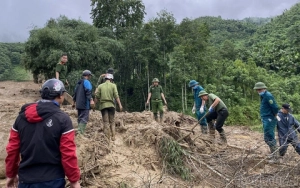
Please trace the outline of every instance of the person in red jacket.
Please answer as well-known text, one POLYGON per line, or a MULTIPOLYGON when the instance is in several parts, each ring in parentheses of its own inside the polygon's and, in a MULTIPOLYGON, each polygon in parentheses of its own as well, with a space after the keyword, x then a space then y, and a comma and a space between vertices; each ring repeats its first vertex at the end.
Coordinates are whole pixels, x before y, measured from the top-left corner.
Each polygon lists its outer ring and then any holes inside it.
POLYGON ((37 188, 41 187, 46 188, 64 188, 66 183, 65 175, 71 183, 71 188, 80 188, 79 179, 80 181, 80 171, 78 165, 76 153, 76 146, 74 140, 75 133, 73 127, 71 119, 67 114, 60 110, 60 105, 64 100, 65 87, 61 81, 57 79, 50 79, 44 83, 40 92, 42 99, 34 103, 25 104, 21 109, 10 132, 9 142, 6 148, 7 154, 5 161, 6 165, 7 187, 14 187, 18 185, 19 188, 37 188))

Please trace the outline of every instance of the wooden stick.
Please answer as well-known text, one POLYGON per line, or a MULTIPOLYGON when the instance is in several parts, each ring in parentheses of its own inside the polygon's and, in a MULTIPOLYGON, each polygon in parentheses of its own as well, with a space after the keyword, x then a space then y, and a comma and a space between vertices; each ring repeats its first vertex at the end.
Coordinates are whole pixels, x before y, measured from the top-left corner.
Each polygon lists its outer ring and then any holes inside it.
POLYGON ((224 175, 219 172, 206 163, 202 161, 200 161, 194 157, 192 156, 190 156, 190 157, 200 164, 205 166, 206 167, 214 173, 228 182, 230 182, 230 179, 228 178, 224 175))
POLYGON ((181 128, 182 127, 171 126, 174 128, 187 131, 189 132, 193 132, 189 129, 181 128))
POLYGON ((202 121, 202 119, 204 119, 209 113, 209 111, 201 118, 200 119, 194 126, 193 128, 192 126, 192 130, 191 128, 190 133, 184 136, 177 140, 177 142, 178 142, 191 135, 193 131, 194 128, 198 126, 198 123, 202 121))

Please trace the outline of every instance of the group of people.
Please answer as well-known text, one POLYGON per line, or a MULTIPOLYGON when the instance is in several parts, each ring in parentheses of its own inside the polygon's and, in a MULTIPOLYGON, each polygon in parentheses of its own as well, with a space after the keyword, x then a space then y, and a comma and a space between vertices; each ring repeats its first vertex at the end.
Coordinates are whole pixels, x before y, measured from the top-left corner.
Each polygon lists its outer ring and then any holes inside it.
MULTIPOLYGON (((289 104, 283 104, 281 109, 279 110, 278 106, 273 96, 267 89, 266 85, 262 82, 257 82, 253 89, 257 91, 260 96, 261 100, 260 105, 260 114, 263 126, 264 138, 265 143, 269 146, 271 154, 271 158, 277 160, 279 156, 283 157, 287 150, 289 143, 294 147, 296 152, 300 155, 300 143, 298 139, 296 131, 300 132, 300 124, 294 117, 291 113, 291 109, 289 104), (279 144, 280 147, 277 146, 275 136, 275 128, 277 124, 279 144)), ((226 144, 227 142, 226 136, 223 127, 225 121, 229 115, 227 107, 224 103, 219 97, 212 93, 208 94, 200 84, 195 80, 191 80, 189 83, 189 87, 193 88, 194 100, 194 104, 192 109, 192 113, 196 115, 201 128, 202 133, 207 135, 207 125, 209 128, 209 132, 212 139, 216 138, 215 137, 215 129, 219 132, 221 141, 226 144), (206 111, 206 103, 209 106, 207 114, 206 111)))
MULTIPOLYGON (((66 78, 67 68, 66 64, 67 60, 67 55, 63 54, 60 61, 56 67, 56 78, 47 80, 42 86, 40 92, 42 100, 22 106, 18 116, 10 131, 9 141, 6 148, 7 156, 5 160, 7 181, 6 187, 33 188, 46 187, 66 187, 65 175, 70 182, 70 188, 80 188, 80 171, 77 160, 76 151, 76 146, 74 141, 75 133, 72 122, 69 116, 60 109, 60 105, 64 102, 64 95, 66 91, 65 86, 69 84, 66 78)), ((122 112, 122 105, 120 101, 117 88, 113 81, 113 69, 109 68, 106 73, 100 76, 95 93, 95 102, 92 96, 92 85, 90 81, 92 74, 89 70, 82 71, 82 78, 77 82, 73 98, 74 104, 78 112, 78 134, 84 134, 87 123, 89 119, 89 113, 90 109, 95 108, 95 103, 98 103, 103 119, 104 133, 108 139, 115 140, 115 125, 114 120, 116 101, 122 112)), ((261 98, 260 111, 264 133, 264 139, 270 148, 272 154, 275 158, 278 151, 280 156, 284 156, 287 150, 288 144, 292 144, 298 154, 300 154, 300 146, 295 129, 300 133, 300 124, 290 113, 291 109, 289 104, 283 104, 281 109, 278 113, 278 106, 272 94, 266 90, 267 88, 264 83, 258 81, 253 88, 257 91, 261 98), (277 125, 280 148, 277 147, 275 137, 275 126, 277 125)), ((207 93, 201 85, 195 80, 191 80, 188 85, 193 89, 194 99, 194 104, 192 109, 192 113, 196 113, 203 135, 208 133, 214 140, 215 136, 215 130, 217 130, 223 143, 227 143, 226 135, 223 127, 224 123, 229 115, 228 110, 225 104, 219 97, 212 93, 207 93)), ((154 78, 150 87, 146 104, 149 105, 150 100, 155 121, 158 121, 158 111, 160 114, 160 122, 163 122, 163 102, 167 105, 163 90, 159 83, 158 79, 154 78)))
POLYGON ((197 118, 201 128, 201 132, 204 134, 208 134, 208 127, 209 129, 209 133, 210 137, 214 140, 215 136, 215 130, 217 130, 220 136, 221 141, 225 144, 227 141, 225 132, 223 128, 224 123, 227 118, 229 114, 228 109, 225 104, 219 97, 212 93, 207 93, 201 85, 195 80, 191 80, 189 83, 189 88, 190 86, 193 90, 194 104, 192 109, 192 113, 194 114, 196 113, 197 118), (208 105, 209 106, 208 111, 206 114, 206 109, 207 109, 206 105, 208 105))
MULTIPOLYGON (((67 78, 67 54, 62 54, 60 61, 56 66, 55 78, 47 80, 42 86, 40 91, 41 99, 36 102, 23 105, 10 131, 9 141, 6 147, 7 155, 5 160, 6 166, 6 174, 7 178, 6 187, 33 188, 51 188, 55 187, 60 188, 64 188, 66 183, 65 176, 69 179, 71 188, 80 188, 80 171, 77 160, 75 138, 75 131, 70 117, 59 108, 65 99, 65 85, 69 85, 67 78)), ((106 74, 100 76, 99 81, 99 85, 96 90, 95 97, 95 101, 92 96, 92 85, 90 81, 92 74, 89 70, 82 71, 82 78, 77 82, 73 96, 74 104, 78 113, 78 134, 83 135, 89 118, 89 110, 95 107, 95 102, 98 102, 103 119, 105 135, 113 140, 115 139, 115 125, 114 121, 115 107, 115 100, 118 104, 121 111, 122 107, 118 94, 117 86, 113 82, 113 69, 109 68, 106 74)))
POLYGON ((276 160, 280 157, 284 156, 290 143, 293 146, 296 152, 300 155, 300 144, 297 135, 296 131, 300 132, 299 123, 290 112, 291 112, 290 104, 283 104, 281 109, 279 110, 277 103, 273 96, 267 89, 266 85, 262 82, 257 82, 253 89, 257 91, 260 96, 261 100, 260 107, 260 113, 263 126, 264 136, 264 140, 270 149, 271 155, 272 160, 276 160), (278 148, 275 137, 275 128, 277 124, 279 144, 279 148, 278 148))

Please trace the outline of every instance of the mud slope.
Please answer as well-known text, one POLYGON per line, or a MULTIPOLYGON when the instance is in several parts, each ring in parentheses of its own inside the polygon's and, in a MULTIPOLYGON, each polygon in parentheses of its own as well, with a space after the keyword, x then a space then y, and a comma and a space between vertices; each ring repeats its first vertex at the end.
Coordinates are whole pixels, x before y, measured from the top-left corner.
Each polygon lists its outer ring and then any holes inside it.
MULTIPOLYGON (((85 139, 76 135, 77 151, 82 174, 81 181, 82 187, 159 187, 264 187, 268 186, 279 187, 300 187, 300 172, 298 164, 299 157, 290 146, 287 154, 280 163, 271 163, 267 160, 268 150, 264 143, 262 134, 250 130, 246 127, 225 126, 228 140, 228 146, 221 145, 217 136, 214 143, 207 136, 200 133, 199 127, 195 127, 195 133, 187 135, 191 132, 185 131, 192 128, 196 123, 195 118, 173 112, 166 112, 164 123, 158 123, 152 120, 152 114, 148 111, 130 113, 126 112, 116 113, 117 136, 114 142, 107 140, 103 133, 102 119, 99 111, 90 111, 90 121, 87 127, 85 139), (184 151, 182 158, 185 166, 190 170, 189 180, 185 181, 178 175, 170 173, 164 156, 160 155, 160 147, 163 140, 175 140, 187 136, 179 144, 184 151)), ((0 127, 0 177, 4 179, 0 181, 0 187, 4 185, 5 179, 4 170, 5 147, 7 143, 9 131, 17 115, 20 108, 24 103, 36 101, 39 97, 39 85, 29 82, 0 82, 0 116, 1 120, 0 127)), ((61 107, 71 118, 76 129, 76 111, 69 106, 61 107)))

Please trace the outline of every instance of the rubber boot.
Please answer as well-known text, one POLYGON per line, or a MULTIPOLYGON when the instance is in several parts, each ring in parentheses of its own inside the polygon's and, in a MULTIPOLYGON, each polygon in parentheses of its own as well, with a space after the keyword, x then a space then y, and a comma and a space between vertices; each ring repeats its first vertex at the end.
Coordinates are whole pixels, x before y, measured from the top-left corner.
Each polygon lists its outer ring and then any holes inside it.
POLYGON ((154 118, 157 123, 158 121, 158 114, 156 113, 154 113, 154 118))
POLYGON ((82 125, 82 134, 86 133, 85 132, 86 126, 88 124, 84 123, 82 125))
POLYGON ((86 126, 82 123, 79 123, 78 126, 78 133, 80 134, 84 134, 84 126, 86 126))
POLYGON ((208 125, 209 129, 209 133, 212 140, 213 139, 214 141, 215 137, 215 130, 214 123, 213 122, 209 122, 208 125))
POLYGON ((110 122, 111 136, 111 140, 114 141, 115 141, 115 122, 113 121, 114 122, 110 122))
POLYGON ((110 125, 109 127, 109 122, 104 122, 104 126, 103 130, 106 137, 110 140, 111 136, 110 125))
POLYGON ((160 113, 160 123, 164 122, 163 121, 163 113, 160 113))
POLYGON ((222 142, 222 143, 227 144, 226 134, 225 133, 223 129, 219 134, 220 134, 220 138, 222 142))
POLYGON ((271 154, 269 156, 270 161, 268 162, 274 163, 278 162, 279 158, 279 154, 277 146, 276 145, 274 146, 269 146, 271 154))
POLYGON ((207 125, 199 125, 201 126, 201 130, 202 134, 207 134, 207 125))

